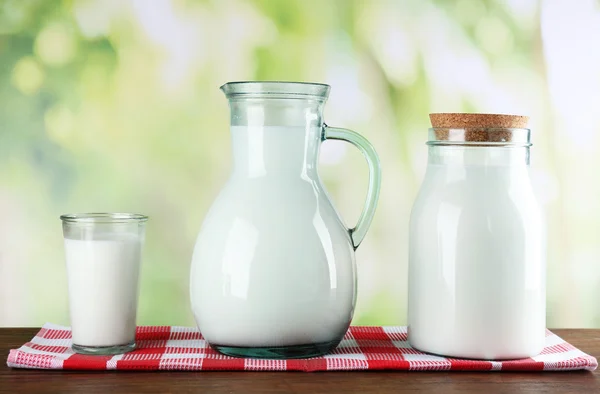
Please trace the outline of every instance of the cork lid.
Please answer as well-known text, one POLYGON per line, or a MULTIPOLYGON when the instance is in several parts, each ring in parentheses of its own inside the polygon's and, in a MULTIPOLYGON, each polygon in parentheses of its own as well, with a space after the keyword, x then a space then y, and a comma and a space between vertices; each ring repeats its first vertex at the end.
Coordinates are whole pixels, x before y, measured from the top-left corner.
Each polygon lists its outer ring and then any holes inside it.
POLYGON ((435 144, 436 142, 461 143, 469 144, 478 143, 488 144, 486 143, 509 145, 517 145, 526 146, 530 145, 529 140, 529 131, 527 128, 529 117, 520 115, 492 114, 459 113, 431 113, 430 117, 432 128, 430 131, 430 144, 435 144))
POLYGON ((530 117, 518 115, 494 114, 459 113, 431 113, 430 116, 432 127, 437 128, 526 128, 530 117))

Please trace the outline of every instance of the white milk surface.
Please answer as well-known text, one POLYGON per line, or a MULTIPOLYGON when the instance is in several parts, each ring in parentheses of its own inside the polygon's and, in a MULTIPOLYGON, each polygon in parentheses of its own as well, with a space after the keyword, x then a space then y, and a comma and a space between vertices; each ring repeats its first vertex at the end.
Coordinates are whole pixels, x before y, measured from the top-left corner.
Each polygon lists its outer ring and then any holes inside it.
POLYGON ((545 259, 541 213, 530 184, 527 166, 477 165, 446 165, 429 164, 423 185, 413 208, 410 226, 409 319, 409 340, 412 345, 427 352, 460 357, 494 359, 521 358, 538 354, 543 347, 545 335, 545 259))
POLYGON ((138 281, 140 261, 140 239, 136 236, 119 235, 119 240, 83 240, 65 239, 65 248, 68 280, 71 324, 74 344, 84 346, 108 346, 128 344, 135 339, 137 298, 138 294, 138 281))
POLYGON ((356 277, 353 248, 348 232, 328 198, 317 176, 316 167, 320 129, 273 127, 252 128, 232 127, 234 168, 230 179, 215 201, 205 219, 195 247, 191 273, 191 299, 193 311, 200 330, 210 343, 226 346, 255 347, 301 345, 341 339, 351 321, 354 306, 356 277))

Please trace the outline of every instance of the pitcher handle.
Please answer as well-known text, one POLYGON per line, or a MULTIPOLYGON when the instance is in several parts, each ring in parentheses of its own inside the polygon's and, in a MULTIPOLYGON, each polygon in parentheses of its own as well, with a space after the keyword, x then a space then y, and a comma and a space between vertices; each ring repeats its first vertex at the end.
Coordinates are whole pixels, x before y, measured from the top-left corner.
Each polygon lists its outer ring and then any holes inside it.
POLYGON ((369 169, 369 181, 368 190, 364 207, 355 227, 348 230, 349 231, 355 251, 363 240, 371 224, 376 208, 379 196, 381 180, 381 173, 378 155, 369 141, 358 133, 347 129, 330 127, 325 124, 323 126, 323 140, 340 140, 348 142, 352 144, 360 150, 367 162, 369 169))

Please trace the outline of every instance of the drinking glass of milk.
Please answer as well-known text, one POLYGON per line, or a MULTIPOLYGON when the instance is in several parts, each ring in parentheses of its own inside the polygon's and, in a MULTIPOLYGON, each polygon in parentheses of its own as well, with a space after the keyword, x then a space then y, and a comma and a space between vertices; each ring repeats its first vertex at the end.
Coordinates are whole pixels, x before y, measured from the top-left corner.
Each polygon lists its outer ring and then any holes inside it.
POLYGON ((67 270, 73 349, 77 353, 102 355, 119 354, 133 350, 135 346, 136 318, 141 251, 144 241, 147 216, 127 213, 89 213, 85 214, 66 214, 61 216, 63 229, 67 270))

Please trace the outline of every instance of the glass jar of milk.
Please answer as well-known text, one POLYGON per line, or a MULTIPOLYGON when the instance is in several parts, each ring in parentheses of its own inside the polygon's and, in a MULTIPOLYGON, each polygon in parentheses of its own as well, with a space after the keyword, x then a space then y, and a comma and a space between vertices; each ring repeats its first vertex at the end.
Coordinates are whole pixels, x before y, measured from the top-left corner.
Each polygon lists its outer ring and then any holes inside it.
POLYGON ((448 356, 482 359, 514 359, 534 356, 542 350, 545 337, 545 245, 540 207, 534 196, 529 173, 530 129, 483 128, 463 129, 433 129, 429 131, 428 165, 425 178, 410 215, 408 340, 412 346, 422 351, 448 356))

